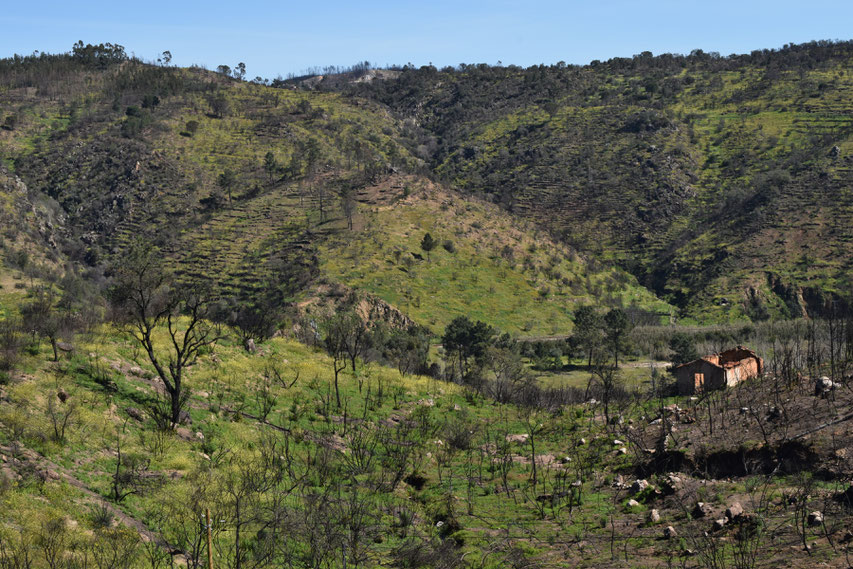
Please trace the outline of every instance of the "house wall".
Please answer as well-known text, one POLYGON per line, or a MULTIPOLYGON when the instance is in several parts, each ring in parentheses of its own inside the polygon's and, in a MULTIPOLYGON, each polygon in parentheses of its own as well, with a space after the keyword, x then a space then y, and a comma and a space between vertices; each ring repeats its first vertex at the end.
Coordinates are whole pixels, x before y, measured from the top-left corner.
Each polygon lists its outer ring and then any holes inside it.
POLYGON ((676 370, 676 383, 679 394, 684 395, 690 395, 696 393, 695 378, 695 374, 700 373, 704 374, 704 389, 707 390, 719 389, 725 386, 725 377, 724 370, 704 360, 699 360, 688 365, 686 365, 676 370))
POLYGON ((743 360, 737 365, 725 370, 726 381, 725 382, 727 386, 733 386, 748 379, 759 376, 760 370, 760 363, 757 357, 750 357, 743 360))

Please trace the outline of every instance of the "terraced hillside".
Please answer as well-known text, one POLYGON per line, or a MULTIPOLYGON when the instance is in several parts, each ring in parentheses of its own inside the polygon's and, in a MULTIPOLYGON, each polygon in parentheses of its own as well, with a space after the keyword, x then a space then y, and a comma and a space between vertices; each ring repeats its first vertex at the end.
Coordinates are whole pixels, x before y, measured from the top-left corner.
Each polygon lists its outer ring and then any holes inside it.
POLYGON ((241 302, 287 304, 304 299, 309 283, 335 283, 371 292, 436 330, 470 307, 473 315, 507 331, 549 333, 571 329, 571 311, 578 302, 623 304, 667 316, 671 310, 624 273, 585 259, 528 225, 514 223, 511 216, 426 180, 416 127, 396 119, 378 103, 330 93, 311 93, 243 82, 202 70, 151 66, 132 60, 92 65, 73 54, 6 60, 0 74, 2 112, 15 118, 13 127, 0 131, 3 155, 30 195, 52 205, 58 217, 51 254, 91 267, 107 266, 139 239, 159 246, 181 279, 214 284, 222 295, 241 302), (407 268, 399 254, 419 251, 414 234, 425 228, 458 248, 452 255, 440 246, 434 253, 437 261, 407 268), (439 282, 458 277, 455 288, 438 287, 439 282))
POLYGON ((351 86, 339 81, 329 86, 376 99, 425 128, 424 148, 434 148, 434 168, 452 184, 494 197, 510 211, 534 220, 561 235, 565 241, 600 258, 615 259, 643 283, 699 319, 760 318, 820 311, 823 300, 849 294, 850 225, 853 148, 853 75, 849 72, 853 54, 850 42, 819 42, 725 58, 697 51, 688 56, 642 54, 581 67, 560 65, 527 68, 463 65, 456 69, 405 68, 397 79, 351 86))

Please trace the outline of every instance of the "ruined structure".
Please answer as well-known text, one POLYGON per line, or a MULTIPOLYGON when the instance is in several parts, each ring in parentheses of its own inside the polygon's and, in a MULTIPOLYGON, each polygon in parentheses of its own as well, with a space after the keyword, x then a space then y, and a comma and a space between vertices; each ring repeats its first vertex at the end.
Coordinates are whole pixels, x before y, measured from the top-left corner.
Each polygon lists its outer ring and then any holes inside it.
POLYGON ((723 389, 759 375, 763 368, 763 360, 753 351, 742 346, 704 357, 675 367, 674 371, 679 394, 684 395, 699 393, 708 390, 723 389))

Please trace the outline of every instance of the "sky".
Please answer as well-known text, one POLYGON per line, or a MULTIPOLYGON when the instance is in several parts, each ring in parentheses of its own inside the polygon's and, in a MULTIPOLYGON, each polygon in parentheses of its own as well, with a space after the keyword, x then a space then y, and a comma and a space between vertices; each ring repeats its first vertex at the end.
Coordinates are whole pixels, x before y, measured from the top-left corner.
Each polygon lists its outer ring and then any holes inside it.
POLYGON ((9 0, 0 10, 0 58, 37 51, 53 53, 69 52, 74 42, 122 44, 128 53, 153 62, 164 49, 172 52, 174 66, 202 65, 214 70, 218 65, 246 64, 248 77, 273 78, 329 65, 347 66, 365 60, 375 65, 404 64, 445 66, 472 63, 531 65, 559 63, 581 64, 648 51, 655 53, 687 53, 696 48, 725 55, 822 39, 853 39, 853 0, 583 0, 460 0, 398 1, 382 0, 273 1, 245 0, 239 2, 156 0, 129 3, 113 0, 77 0, 26 2, 9 0))

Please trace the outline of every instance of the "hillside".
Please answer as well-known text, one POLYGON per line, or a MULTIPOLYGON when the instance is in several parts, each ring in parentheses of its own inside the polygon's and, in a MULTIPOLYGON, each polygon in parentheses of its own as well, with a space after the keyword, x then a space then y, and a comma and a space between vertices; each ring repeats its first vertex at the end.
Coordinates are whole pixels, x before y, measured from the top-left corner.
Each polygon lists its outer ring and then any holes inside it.
MULTIPOLYGON (((336 283, 373 293, 437 332, 454 317, 467 312, 507 332, 547 334, 568 332, 573 308, 578 302, 618 304, 658 313, 652 320, 671 314, 670 307, 642 289, 633 278, 594 259, 590 261, 527 224, 518 225, 510 215, 427 180, 424 161, 416 152, 418 130, 408 122, 395 119, 381 104, 330 93, 309 93, 244 82, 202 70, 151 66, 129 59, 94 63, 74 54, 4 61, 0 99, 5 115, 15 117, 10 127, 0 132, 3 156, 30 196, 49 204, 58 218, 53 234, 40 240, 51 252, 86 267, 103 270, 133 242, 142 240, 159 246, 183 280, 214 284, 221 296, 243 303, 282 306, 304 301, 313 284, 336 283), (436 231, 436 238, 459 246, 453 256, 439 246, 435 263, 417 263, 417 270, 408 271, 393 251, 418 254, 419 231, 436 231), (443 196, 420 200, 416 208, 401 194, 412 191, 419 200, 424 187, 443 196), (461 279, 453 291, 437 284, 456 275, 461 279), (397 187, 375 204, 375 194, 390 186, 397 187)), ((7 265, 17 249, 10 244, 7 265)))
POLYGON ((143 63, 113 45, 80 44, 69 53, 0 59, 0 569, 339 568, 476 569, 849 567, 853 545, 853 317, 842 301, 822 312, 826 299, 844 300, 849 291, 850 45, 825 43, 728 58, 707 54, 598 62, 585 67, 406 69, 263 83, 232 75, 143 63), (685 362, 735 345, 749 346, 764 359, 760 372, 719 390, 680 396, 662 361, 685 362))
POLYGON ((397 79, 363 84, 329 83, 330 88, 370 98, 390 106, 400 117, 424 128, 422 149, 433 149, 431 162, 438 173, 452 184, 492 197, 514 214, 535 220, 575 247, 618 262, 651 289, 699 320, 798 315, 820 311, 823 299, 846 297, 850 289, 850 225, 853 146, 851 43, 818 42, 724 58, 698 50, 688 56, 642 54, 583 66, 495 67, 465 64, 456 69, 404 68, 397 79))

